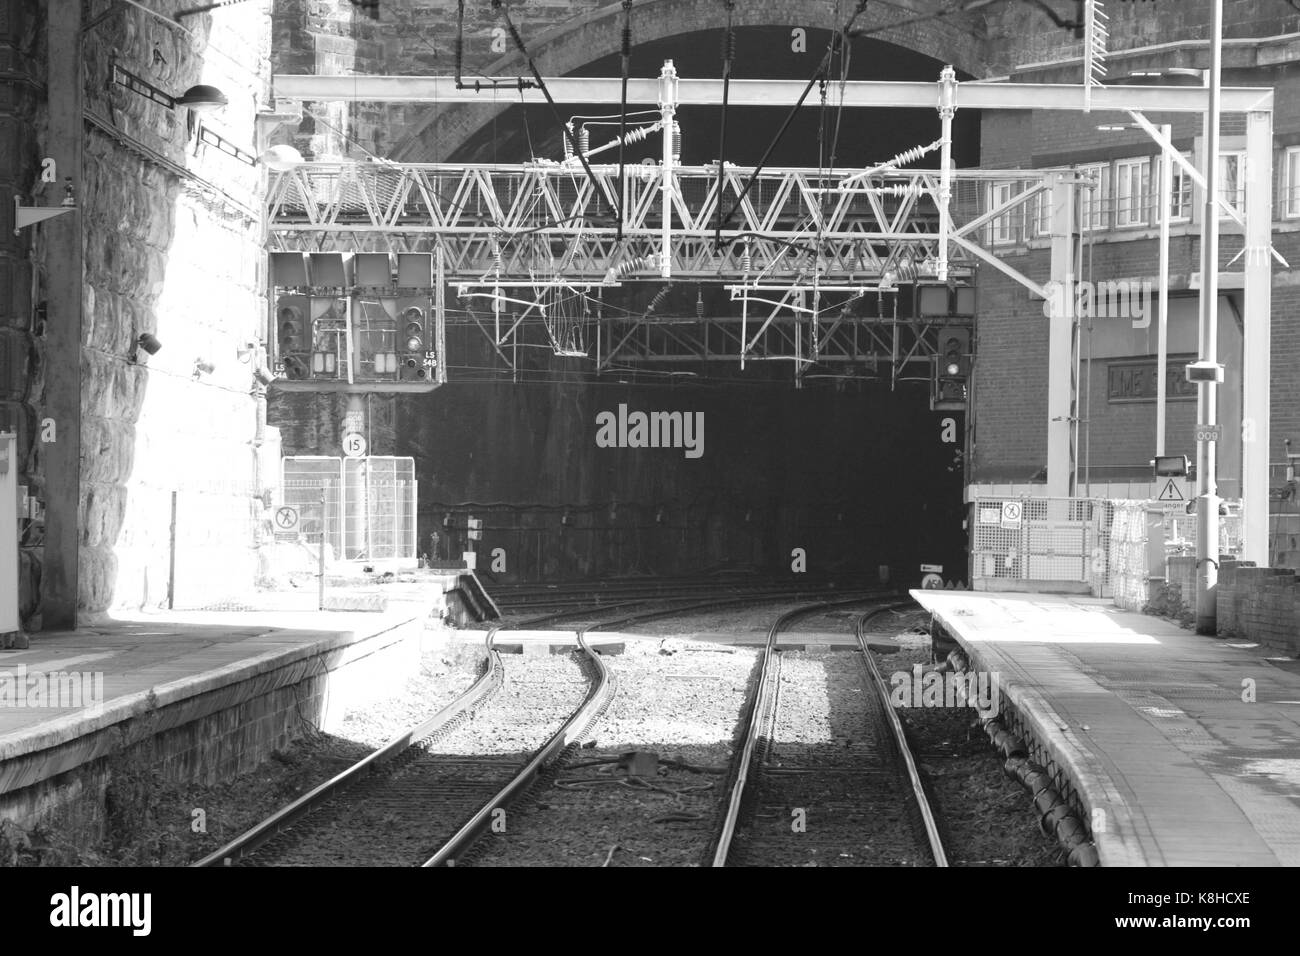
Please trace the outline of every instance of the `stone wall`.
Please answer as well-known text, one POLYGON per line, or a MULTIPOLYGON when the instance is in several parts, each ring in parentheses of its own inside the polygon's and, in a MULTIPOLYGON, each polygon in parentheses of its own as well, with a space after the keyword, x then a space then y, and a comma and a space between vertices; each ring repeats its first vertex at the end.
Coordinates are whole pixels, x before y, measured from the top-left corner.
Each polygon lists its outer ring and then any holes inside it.
MULTIPOLYGON (((248 589, 254 579, 263 514, 257 451, 270 434, 252 374, 264 323, 264 268, 260 224, 262 170, 201 140, 201 126, 253 157, 254 116, 269 104, 269 14, 260 3, 187 19, 184 26, 124 5, 87 31, 82 64, 86 115, 82 170, 74 178, 84 252, 84 277, 72 277, 46 250, 39 224, 14 238, 10 218, 14 193, 27 205, 59 205, 62 186, 36 183, 47 109, 44 99, 45 5, 4 0, 0 4, 0 209, 0 426, 18 430, 21 480, 37 503, 36 519, 24 521, 20 587, 24 627, 39 630, 43 479, 40 431, 45 395, 43 326, 46 291, 56 283, 80 282, 83 291, 79 607, 87 612, 162 604, 169 588, 173 491, 191 504, 177 516, 178 572, 203 581, 213 598, 248 589), (196 83, 216 85, 230 98, 226 109, 201 116, 181 106, 171 109, 111 81, 113 62, 164 93, 177 96, 196 83), (133 346, 142 332, 157 336, 164 348, 151 357, 133 346)), ((161 15, 186 4, 171 1, 157 7, 161 15)))
MULTIPOLYGON (((29 230, 21 236, 14 236, 14 196, 27 206, 43 202, 58 202, 57 187, 47 187, 44 197, 34 198, 32 189, 38 176, 40 129, 43 118, 43 91, 45 46, 43 9, 39 5, 15 0, 0 0, 0 74, 7 78, 0 82, 0 430, 16 432, 19 482, 40 501, 42 482, 39 458, 39 396, 42 384, 40 347, 41 316, 32 297, 33 273, 29 230)), ((25 625, 30 624, 39 600, 43 520, 20 517, 20 617, 25 625)))

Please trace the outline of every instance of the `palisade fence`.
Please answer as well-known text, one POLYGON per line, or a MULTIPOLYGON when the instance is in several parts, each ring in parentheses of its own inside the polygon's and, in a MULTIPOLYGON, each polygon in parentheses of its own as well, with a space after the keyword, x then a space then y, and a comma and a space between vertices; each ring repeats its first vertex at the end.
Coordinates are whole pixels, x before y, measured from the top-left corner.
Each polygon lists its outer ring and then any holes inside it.
MULTIPOLYGON (((1006 497, 977 497, 972 504, 972 583, 976 590, 1027 588, 1049 582, 1088 591, 1099 597, 1112 597, 1120 607, 1138 610, 1148 601, 1149 545, 1154 532, 1162 539, 1164 556, 1195 553, 1197 516, 1186 513, 1186 502, 1167 503, 1139 500, 1010 496, 1006 497)), ((1229 513, 1220 517, 1220 555, 1236 557, 1242 552, 1242 522, 1235 502, 1227 501, 1229 513)))

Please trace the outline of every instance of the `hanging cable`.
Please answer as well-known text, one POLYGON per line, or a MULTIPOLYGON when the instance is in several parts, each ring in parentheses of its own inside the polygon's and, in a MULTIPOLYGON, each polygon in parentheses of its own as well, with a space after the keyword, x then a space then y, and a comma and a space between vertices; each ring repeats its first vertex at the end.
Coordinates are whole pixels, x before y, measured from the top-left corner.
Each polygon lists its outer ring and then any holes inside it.
MULTIPOLYGON (((740 208, 745 198, 765 166, 772 153, 780 142, 815 84, 826 79, 834 47, 833 43, 825 54, 774 138, 765 151, 759 163, 751 173, 735 203, 725 217, 721 221, 721 225, 726 225, 740 208)), ((865 10, 870 0, 858 0, 854 12, 841 30, 840 34, 848 34, 853 25, 865 10)))
MULTIPOLYGON (((492 5, 500 14, 515 45, 526 61, 530 71, 533 75, 536 85, 545 97, 555 121, 572 148, 592 186, 595 196, 601 196, 601 186, 587 160, 580 150, 573 130, 564 121, 560 115, 556 104, 508 11, 503 0, 492 0, 492 5)), ((622 197, 618 196, 615 203, 620 223, 623 218, 622 197)))
POLYGON ((719 151, 717 159, 718 165, 717 194, 717 219, 715 229, 714 244, 715 252, 721 249, 721 231, 723 223, 722 213, 725 167, 727 118, 731 75, 736 51, 735 35, 733 23, 735 0, 724 0, 727 11, 727 22, 722 42, 722 73, 723 85, 719 151))
POLYGON ((455 54, 455 85, 457 89, 472 89, 477 93, 484 89, 495 90, 502 87, 516 87, 521 93, 524 89, 541 85, 522 77, 517 77, 504 81, 488 77, 481 80, 476 80, 471 84, 463 82, 462 76, 463 56, 463 41, 465 0, 458 0, 457 31, 454 48, 455 54))
POLYGON ((623 21, 621 44, 621 90, 619 140, 619 166, 616 186, 618 195, 617 210, 618 210, 616 239, 621 243, 624 237, 624 217, 623 210, 625 155, 627 113, 627 92, 630 70, 631 42, 631 9, 633 0, 623 0, 623 21))

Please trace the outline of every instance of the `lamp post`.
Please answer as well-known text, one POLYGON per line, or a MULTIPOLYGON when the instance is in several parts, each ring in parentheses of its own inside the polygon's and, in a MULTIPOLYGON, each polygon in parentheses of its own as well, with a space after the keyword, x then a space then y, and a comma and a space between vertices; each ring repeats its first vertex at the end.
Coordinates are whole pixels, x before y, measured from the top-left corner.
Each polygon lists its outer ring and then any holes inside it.
MULTIPOLYGON (((1218 272, 1218 218, 1220 95, 1223 0, 1212 0, 1212 28, 1210 50, 1209 90, 1205 129, 1204 169, 1205 189, 1202 229, 1202 259, 1201 268, 1199 366, 1208 370, 1217 366, 1218 272)), ((1197 561, 1195 627, 1198 634, 1213 634, 1216 630, 1216 599, 1219 531, 1215 444, 1207 433, 1217 423, 1217 387, 1221 374, 1212 377, 1198 376, 1200 418, 1196 443, 1198 484, 1196 557, 1197 561)))

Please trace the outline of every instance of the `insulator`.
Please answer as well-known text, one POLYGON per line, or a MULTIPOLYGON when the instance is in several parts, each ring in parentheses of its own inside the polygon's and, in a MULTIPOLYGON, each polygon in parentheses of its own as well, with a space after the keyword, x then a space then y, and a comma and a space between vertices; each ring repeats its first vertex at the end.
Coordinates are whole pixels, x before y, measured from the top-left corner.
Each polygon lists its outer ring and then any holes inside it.
POLYGON ((498 273, 502 270, 503 263, 502 250, 499 241, 493 239, 492 248, 492 252, 495 268, 498 273))
POLYGON ((702 297, 702 289, 697 292, 696 312, 697 318, 703 318, 704 314, 704 305, 702 297))
POLYGON ((913 183, 911 184, 898 184, 880 187, 874 190, 875 194, 880 195, 900 197, 911 197, 919 194, 924 190, 918 185, 913 183))
POLYGON ((646 310, 647 315, 654 312, 667 296, 670 290, 670 285, 665 285, 659 290, 651 301, 646 310))
POLYGON ((625 135, 623 140, 624 144, 631 144, 645 139, 649 136, 651 132, 658 128, 658 124, 651 124, 634 129, 625 135))
POLYGON ((680 125, 675 119, 672 124, 671 137, 671 152, 674 165, 680 164, 682 145, 682 137, 680 125))
POLYGON ((630 24, 625 24, 622 29, 622 40, 621 53, 622 57, 627 58, 631 56, 632 42, 632 33, 630 24))
POLYGON ((573 151, 571 137, 573 130, 573 124, 570 122, 565 124, 569 135, 562 136, 564 159, 567 161, 573 159, 573 151))
POLYGON ((752 261, 751 249, 747 242, 742 247, 740 259, 741 268, 744 275, 748 275, 751 269, 752 261))
POLYGON ((927 150, 925 146, 917 146, 896 155, 891 161, 892 164, 899 165, 911 162, 923 156, 927 150))
POLYGON ((589 150, 590 131, 588 127, 584 126, 578 131, 578 141, 580 152, 586 154, 589 150))
POLYGON ((612 270, 612 276, 616 279, 634 272, 655 268, 657 264, 657 255, 652 255, 629 258, 612 270))
POLYGON ((736 39, 734 30, 729 28, 724 33, 722 43, 722 59, 728 63, 734 61, 736 54, 736 39))

